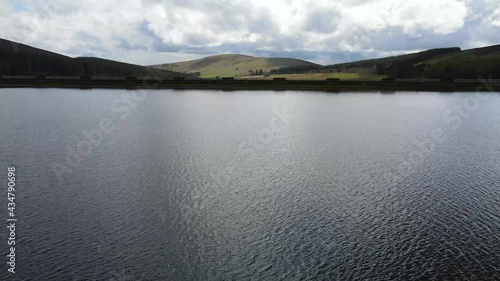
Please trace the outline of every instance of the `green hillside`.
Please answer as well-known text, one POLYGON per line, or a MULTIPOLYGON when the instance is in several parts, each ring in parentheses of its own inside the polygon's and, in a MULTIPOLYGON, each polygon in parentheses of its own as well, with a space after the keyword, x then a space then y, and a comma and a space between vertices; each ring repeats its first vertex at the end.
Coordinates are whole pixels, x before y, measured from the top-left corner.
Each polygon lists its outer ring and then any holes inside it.
POLYGON ((491 76, 495 79, 500 78, 500 45, 486 47, 467 50, 462 50, 458 47, 433 49, 417 53, 324 66, 302 60, 289 58, 268 58, 231 54, 211 56, 196 60, 149 66, 142 66, 98 58, 88 57, 73 58, 0 38, 0 75, 106 76, 161 76, 165 77, 180 76, 196 76, 205 78, 224 77, 264 78, 268 74, 276 77, 280 75, 303 74, 294 78, 307 77, 334 77, 341 74, 357 74, 343 77, 371 77, 420 78, 454 79, 459 78, 474 79, 491 76))
POLYGON ((421 63, 420 65, 415 65, 415 68, 420 70, 420 75, 424 77, 433 78, 464 78, 475 79, 480 76, 485 77, 491 76, 496 79, 500 78, 500 45, 496 45, 486 47, 467 50, 462 51, 457 53, 453 53, 437 56, 421 63))
POLYGON ((33 47, 8 40, 0 39, 0 75, 44 75, 67 76, 148 76, 152 75, 159 76, 186 76, 183 74, 176 73, 166 70, 156 71, 147 67, 103 59, 87 57, 73 58, 33 47))
POLYGON ((234 54, 225 54, 223 55, 210 56, 201 59, 167 64, 155 65, 153 67, 158 69, 169 70, 184 73, 197 73, 199 76, 207 78, 218 76, 246 76, 254 74, 257 72, 267 73, 274 69, 286 67, 290 67, 319 66, 316 64, 302 60, 287 58, 270 58, 256 57, 234 54))
POLYGON ((487 47, 467 50, 462 50, 459 48, 447 48, 433 49, 421 52, 396 56, 338 64, 324 66, 292 67, 281 68, 270 72, 274 74, 320 73, 354 73, 373 74, 391 76, 397 78, 441 78, 445 79, 462 78, 475 79, 480 76, 498 78, 500 77, 500 45, 495 45, 487 47))

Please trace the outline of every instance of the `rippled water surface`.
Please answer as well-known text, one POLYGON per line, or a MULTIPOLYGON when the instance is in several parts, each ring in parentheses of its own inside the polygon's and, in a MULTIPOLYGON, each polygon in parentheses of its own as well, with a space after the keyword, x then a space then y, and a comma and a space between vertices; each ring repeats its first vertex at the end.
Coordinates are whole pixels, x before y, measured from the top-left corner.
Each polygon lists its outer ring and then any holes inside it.
MULTIPOLYGON (((104 90, 2 89, 0 93, 0 166, 5 188, 7 166, 14 165, 18 170, 16 280, 382 280, 500 280, 500 94, 394 93, 333 94, 301 92, 134 91, 104 90)), ((2 279, 8 277, 6 263, 7 244, 2 242, 2 279)), ((7 242, 8 231, 2 231, 0 238, 7 242)), ((2 210, 2 222, 7 214, 2 210)))

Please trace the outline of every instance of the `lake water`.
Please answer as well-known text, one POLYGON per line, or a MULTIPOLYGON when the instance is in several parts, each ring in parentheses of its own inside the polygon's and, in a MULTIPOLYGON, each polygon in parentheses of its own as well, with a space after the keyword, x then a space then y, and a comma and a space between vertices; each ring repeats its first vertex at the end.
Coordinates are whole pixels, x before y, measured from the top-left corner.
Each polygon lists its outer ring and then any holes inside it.
POLYGON ((385 94, 377 93, 245 92, 151 90, 144 92, 113 90, 0 89, 0 161, 2 189, 1 280, 397 280, 500 280, 500 95, 496 93, 401 93, 385 94), (16 213, 16 274, 7 273, 7 169, 10 165, 17 168, 16 213))

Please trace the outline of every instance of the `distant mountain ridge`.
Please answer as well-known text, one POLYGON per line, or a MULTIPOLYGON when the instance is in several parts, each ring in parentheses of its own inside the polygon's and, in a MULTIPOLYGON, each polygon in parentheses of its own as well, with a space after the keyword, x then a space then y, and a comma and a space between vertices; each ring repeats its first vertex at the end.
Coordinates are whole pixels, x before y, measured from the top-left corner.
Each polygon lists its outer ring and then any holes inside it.
POLYGON ((323 66, 318 64, 298 59, 288 58, 271 58, 257 57, 235 54, 227 54, 211 56, 200 59, 174 63, 170 63, 147 66, 143 66, 97 58, 84 57, 74 58, 0 38, 0 75, 61 76, 98 76, 119 77, 128 76, 151 76, 176 77, 198 76, 202 78, 246 76, 260 76, 264 74, 293 74, 316 73, 353 73, 415 79, 423 78, 454 79, 459 78, 474 79, 492 76, 493 80, 500 78, 500 45, 464 50, 457 47, 432 49, 426 51, 390 57, 323 66))
POLYGON ((142 66, 93 57, 82 57, 74 58, 11 41, 0 38, 0 75, 29 75, 82 76, 107 76, 111 77, 120 76, 149 76, 153 75, 158 76, 186 76, 186 75, 166 70, 158 71, 142 66))
POLYGON ((151 66, 157 69, 169 70, 184 73, 195 73, 202 77, 210 78, 217 76, 246 76, 267 73, 274 69, 286 67, 305 67, 320 66, 317 64, 299 59, 287 58, 275 58, 255 57, 238 54, 223 54, 221 55, 217 55, 205 57, 200 59, 173 63, 168 63, 155 65, 151 66))

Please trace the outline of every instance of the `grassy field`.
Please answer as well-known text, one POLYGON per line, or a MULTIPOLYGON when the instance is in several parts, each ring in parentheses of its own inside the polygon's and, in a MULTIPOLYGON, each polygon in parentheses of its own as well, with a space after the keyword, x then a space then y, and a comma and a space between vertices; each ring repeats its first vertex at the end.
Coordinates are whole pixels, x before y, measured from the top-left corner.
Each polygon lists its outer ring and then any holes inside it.
POLYGON ((235 78, 244 80, 249 79, 260 79, 271 80, 274 78, 285 78, 289 80, 325 80, 328 78, 338 78, 342 80, 356 80, 371 81, 380 80, 387 76, 374 74, 356 73, 305 73, 303 74, 286 74, 272 75, 268 77, 258 76, 247 76, 239 77, 235 78))
POLYGON ((193 73, 198 72, 201 74, 200 78, 213 78, 217 76, 224 77, 228 77, 248 75, 250 71, 262 70, 264 72, 283 67, 291 67, 316 65, 316 64, 302 60, 287 58, 264 58, 233 54, 229 54, 225 55, 221 55, 211 56, 196 60, 175 63, 156 65, 152 67, 162 69, 184 73, 193 73))

